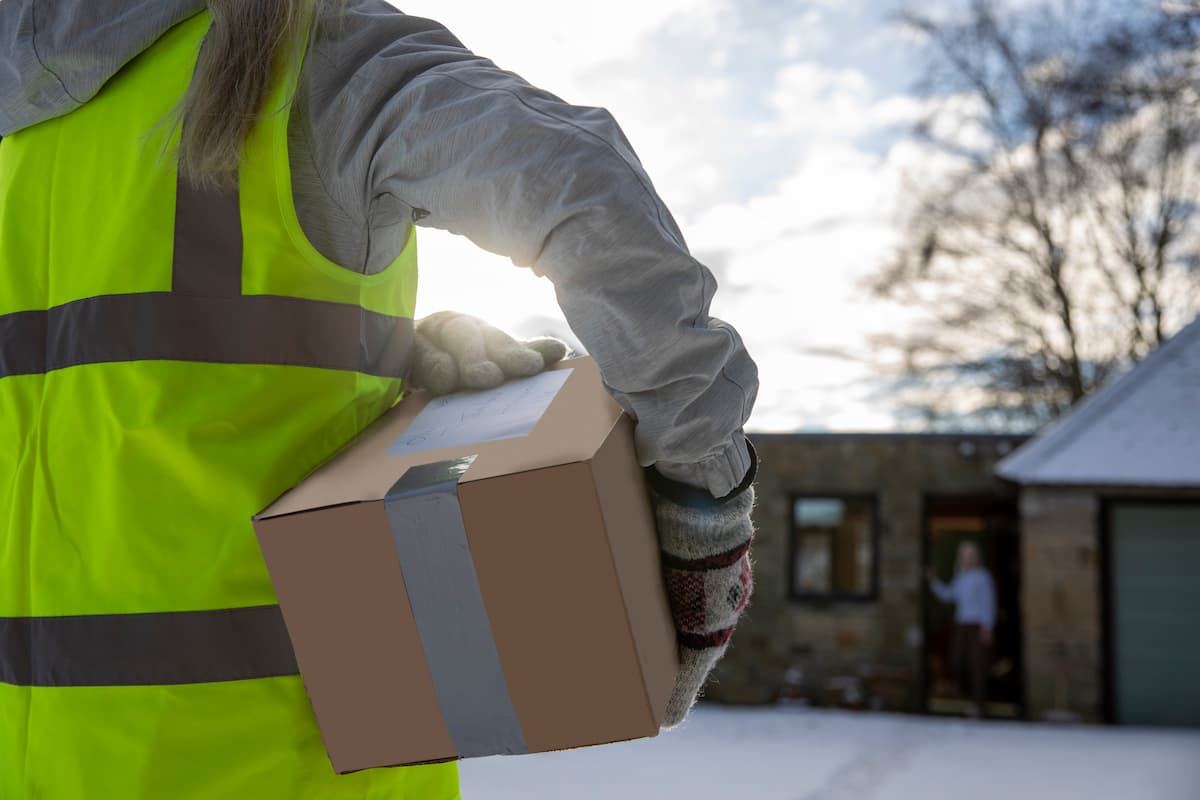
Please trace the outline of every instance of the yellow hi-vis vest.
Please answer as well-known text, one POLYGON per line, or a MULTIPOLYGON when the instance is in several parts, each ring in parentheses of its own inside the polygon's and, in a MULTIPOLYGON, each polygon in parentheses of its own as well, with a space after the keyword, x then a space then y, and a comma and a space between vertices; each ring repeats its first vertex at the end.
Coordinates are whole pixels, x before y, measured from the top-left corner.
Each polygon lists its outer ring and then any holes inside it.
POLYGON ((236 193, 201 192, 179 178, 172 158, 158 158, 168 126, 152 131, 183 96, 211 18, 207 9, 174 26, 77 110, 0 139, 0 798, 7 800, 339 800, 450 800, 459 796, 455 764, 372 770, 337 777, 325 753, 249 519, 328 457, 398 400, 409 355, 416 286, 415 242, 410 239, 396 261, 378 275, 362 276, 327 260, 304 239, 292 201, 285 131, 302 53, 275 77, 266 117, 251 131, 236 193))

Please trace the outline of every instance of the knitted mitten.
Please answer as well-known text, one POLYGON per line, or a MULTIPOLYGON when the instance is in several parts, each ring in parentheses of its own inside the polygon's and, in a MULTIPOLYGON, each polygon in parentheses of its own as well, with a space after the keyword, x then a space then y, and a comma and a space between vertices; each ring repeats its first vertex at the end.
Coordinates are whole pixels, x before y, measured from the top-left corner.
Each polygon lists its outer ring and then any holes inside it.
POLYGON ((754 486, 748 485, 729 498, 719 501, 697 491, 678 493, 669 498, 663 491, 665 480, 651 481, 651 491, 663 560, 664 577, 677 632, 681 668, 663 720, 664 729, 680 725, 693 705, 710 671, 726 650, 732 632, 752 593, 752 575, 749 554, 753 533, 751 512, 754 502, 754 486))
POLYGON ((408 381, 410 385, 425 389, 434 395, 442 395, 461 389, 492 389, 510 379, 535 375, 562 359, 567 354, 567 347, 563 342, 549 337, 521 342, 478 318, 452 311, 441 311, 417 321, 415 327, 415 348, 413 368, 408 381))

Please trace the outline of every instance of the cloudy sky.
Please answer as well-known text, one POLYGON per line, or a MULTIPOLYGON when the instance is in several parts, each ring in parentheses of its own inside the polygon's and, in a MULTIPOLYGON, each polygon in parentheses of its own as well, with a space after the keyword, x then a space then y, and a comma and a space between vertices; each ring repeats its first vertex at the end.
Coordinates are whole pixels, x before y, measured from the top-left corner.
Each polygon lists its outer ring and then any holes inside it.
MULTIPOLYGON (((864 358, 868 335, 903 324, 899 312, 865 298, 856 281, 886 259, 895 240, 895 206, 901 175, 920 167, 925 154, 904 136, 921 113, 922 103, 910 93, 921 59, 916 44, 888 20, 903 0, 610 0, 602 4, 515 0, 493 5, 471 0, 397 0, 399 9, 444 22, 469 48, 573 103, 605 107, 615 115, 683 230, 693 254, 711 268, 721 284, 712 311, 738 328, 760 368, 761 388, 751 430, 880 430, 893 426, 892 409, 873 396, 872 368, 864 358)), ((452 235, 423 230, 421 314, 447 307, 475 313, 519 333, 536 334, 547 318, 562 319, 549 283, 452 235)))

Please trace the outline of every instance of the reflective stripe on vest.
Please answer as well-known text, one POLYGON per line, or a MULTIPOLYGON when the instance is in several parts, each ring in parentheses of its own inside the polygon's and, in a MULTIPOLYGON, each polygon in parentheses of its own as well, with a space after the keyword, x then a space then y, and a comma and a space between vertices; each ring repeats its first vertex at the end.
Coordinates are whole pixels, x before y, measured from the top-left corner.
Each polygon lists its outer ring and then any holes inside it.
POLYGON ((280 54, 271 91, 245 138, 235 196, 198 192, 181 183, 171 156, 181 137, 167 117, 184 97, 213 15, 199 3, 199 10, 163 32, 75 110, 4 137, 0 145, 0 798, 195 800, 214 798, 360 800, 365 797, 450 799, 459 796, 454 763, 336 775, 330 766, 250 519, 385 413, 403 392, 417 288, 417 241, 413 231, 387 268, 365 276, 315 250, 296 216, 287 123, 304 121, 292 99, 310 36, 280 54))
MULTIPOLYGON (((0 379, 96 363, 163 360, 248 364, 274 364, 360 372, 385 377, 404 378, 413 345, 413 320, 344 304, 293 297, 243 294, 241 228, 237 193, 199 190, 180 175, 178 180, 171 291, 89 297, 43 311, 26 311, 0 315, 0 379), (357 338, 343 335, 352 326, 359 328, 357 338)), ((299 674, 294 654, 278 605, 198 611, 52 617, 0 618, 0 682, 32 686, 128 686, 218 682, 299 674)))
POLYGON ((207 683, 299 674, 294 654, 278 605, 209 611, 21 618, 0 618, 0 682, 26 686, 120 686, 207 683))
POLYGON ((274 364, 354 371, 383 377, 402 378, 410 360, 413 338, 413 320, 370 311, 353 305, 281 296, 241 294, 241 234, 237 193, 201 192, 182 177, 178 178, 172 291, 89 297, 46 310, 16 312, 0 316, 0 377, 42 373, 85 364, 147 360, 171 360, 243 364, 274 364), (220 319, 218 329, 197 323, 220 319), (358 336, 350 337, 343 332, 357 328, 358 336), (206 261, 197 260, 195 253, 205 253, 206 261))

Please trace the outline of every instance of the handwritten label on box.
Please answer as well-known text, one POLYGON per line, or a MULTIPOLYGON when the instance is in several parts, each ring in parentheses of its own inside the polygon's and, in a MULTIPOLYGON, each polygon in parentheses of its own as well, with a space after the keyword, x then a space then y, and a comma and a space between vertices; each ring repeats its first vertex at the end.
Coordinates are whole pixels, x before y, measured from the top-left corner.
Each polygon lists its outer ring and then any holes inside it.
POLYGON ((388 451, 391 456, 525 436, 532 431, 566 381, 572 369, 561 369, 541 373, 533 377, 512 381, 490 390, 457 393, 435 398, 426 405, 401 436, 394 441, 388 451))

